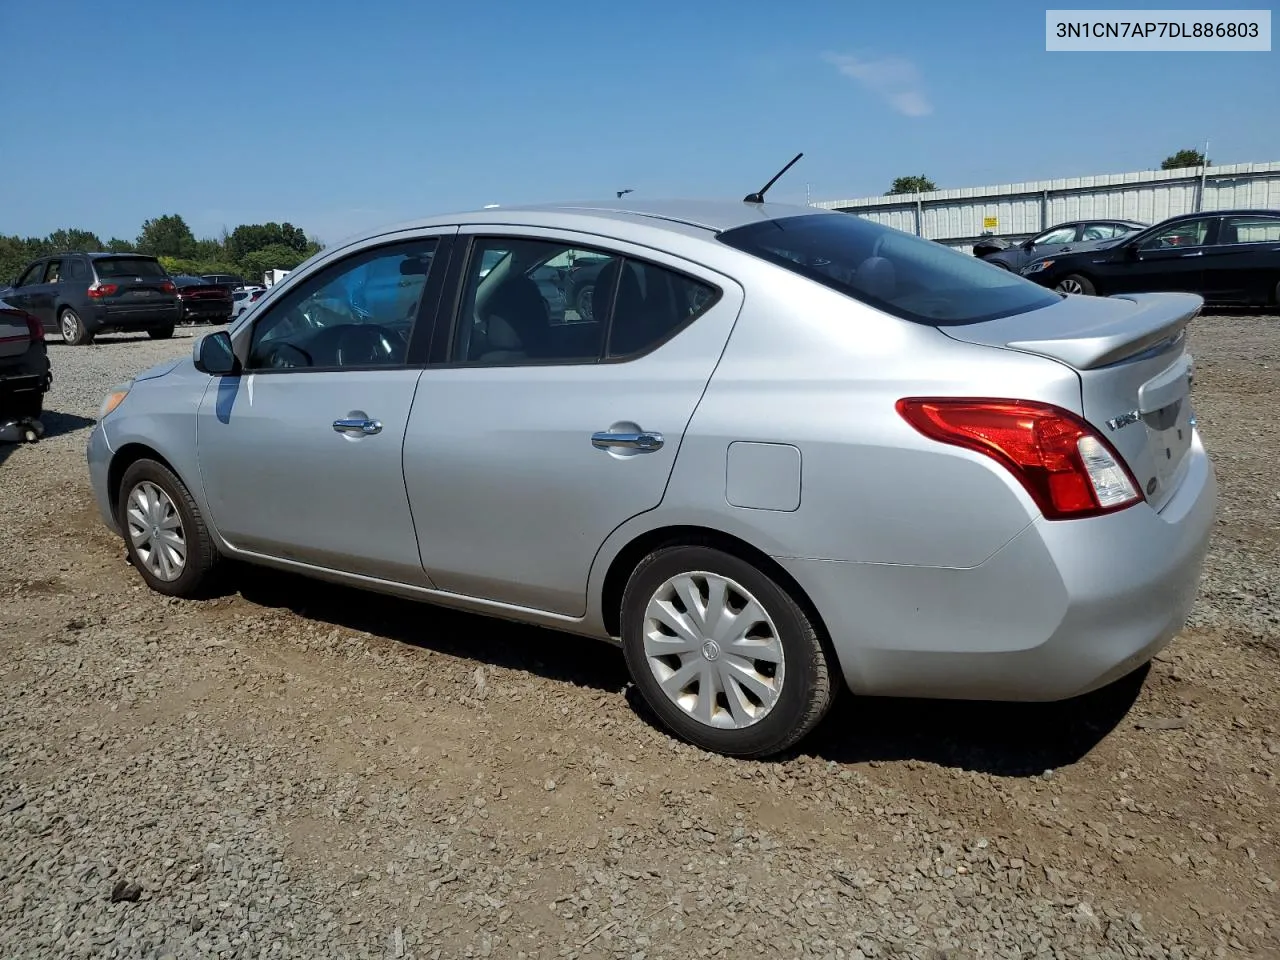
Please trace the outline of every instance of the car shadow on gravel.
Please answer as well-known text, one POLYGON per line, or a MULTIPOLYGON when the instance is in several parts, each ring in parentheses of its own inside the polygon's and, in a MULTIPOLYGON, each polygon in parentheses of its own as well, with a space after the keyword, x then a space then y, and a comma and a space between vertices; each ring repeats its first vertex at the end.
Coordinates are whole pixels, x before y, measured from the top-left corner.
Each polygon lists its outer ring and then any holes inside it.
POLYGON ((529 672, 553 681, 617 692, 629 682, 624 660, 616 648, 597 640, 335 585, 264 568, 239 569, 230 585, 248 602, 267 608, 284 608, 310 620, 372 634, 404 644, 494 666, 529 672))
POLYGON ((1055 703, 1008 703, 844 696, 815 733, 799 746, 802 753, 843 764, 876 761, 916 760, 947 767, 1008 777, 1028 777, 1071 765, 1085 757, 1122 722, 1134 705, 1149 672, 1149 665, 1145 665, 1094 693, 1055 703))
MULTIPOLYGON (((70 433, 93 425, 95 421, 78 415, 45 410, 39 419, 45 430, 42 440, 48 440, 61 435, 70 433)), ((24 444, 0 442, 0 465, 3 465, 6 460, 24 444)))

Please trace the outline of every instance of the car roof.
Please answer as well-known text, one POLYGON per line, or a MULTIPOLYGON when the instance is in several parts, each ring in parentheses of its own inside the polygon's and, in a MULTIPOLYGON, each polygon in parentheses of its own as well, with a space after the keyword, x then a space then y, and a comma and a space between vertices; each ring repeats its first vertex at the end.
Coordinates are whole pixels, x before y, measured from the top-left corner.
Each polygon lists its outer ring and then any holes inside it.
POLYGON ((808 206, 774 203, 757 204, 728 200, 661 199, 657 200, 583 200, 534 204, 502 205, 419 218, 388 225, 347 239, 354 241, 387 233, 464 222, 469 224, 556 225, 567 227, 588 223, 643 224, 680 233, 692 233, 703 236, 754 223, 801 215, 828 215, 838 212, 808 206))
POLYGON ((1240 208, 1234 209, 1209 210, 1173 215, 1160 222, 1168 223, 1177 221, 1195 219, 1205 217, 1237 216, 1257 216, 1280 217, 1280 210, 1259 208, 1240 208))

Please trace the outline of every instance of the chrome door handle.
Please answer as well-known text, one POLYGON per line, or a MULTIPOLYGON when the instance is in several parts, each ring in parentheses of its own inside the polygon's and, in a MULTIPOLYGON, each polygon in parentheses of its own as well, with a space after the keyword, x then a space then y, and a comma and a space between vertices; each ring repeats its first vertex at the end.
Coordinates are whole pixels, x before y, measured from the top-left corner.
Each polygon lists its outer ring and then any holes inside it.
POLYGON ((1203 251, 1197 251, 1193 252, 1182 253, 1182 257, 1191 257, 1204 256, 1203 251))
POLYGON ((662 434, 648 431, 633 433, 623 433, 601 432, 594 433, 591 438, 593 446, 598 449, 605 449, 616 447, 648 451, 660 449, 665 442, 662 434))
POLYGON ((336 420, 332 424, 334 431, 341 433, 359 433, 363 435, 374 435, 380 433, 382 426, 381 422, 375 419, 345 418, 336 420))

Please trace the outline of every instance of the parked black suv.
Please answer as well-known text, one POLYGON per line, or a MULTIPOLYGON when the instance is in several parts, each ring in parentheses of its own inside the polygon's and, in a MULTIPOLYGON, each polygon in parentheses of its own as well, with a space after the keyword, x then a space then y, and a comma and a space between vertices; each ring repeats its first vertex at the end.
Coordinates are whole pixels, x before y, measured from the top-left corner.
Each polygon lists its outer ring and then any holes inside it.
POLYGON ((45 329, 59 331, 66 343, 77 345, 90 342, 97 333, 108 331, 145 331, 154 339, 171 338, 181 312, 175 285, 157 258, 140 254, 68 253, 39 259, 25 269, 11 288, 0 290, 0 294, 8 303, 37 317, 45 329))

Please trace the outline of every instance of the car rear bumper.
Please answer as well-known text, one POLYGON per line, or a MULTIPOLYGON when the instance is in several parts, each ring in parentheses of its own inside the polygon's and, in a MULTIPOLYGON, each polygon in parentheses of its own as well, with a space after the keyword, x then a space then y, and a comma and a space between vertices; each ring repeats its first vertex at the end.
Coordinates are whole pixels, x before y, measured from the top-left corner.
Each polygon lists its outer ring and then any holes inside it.
POLYGON ((48 357, 47 349, 42 342, 36 341, 17 362, 7 361, 0 368, 0 400, 8 400, 33 393, 42 394, 48 390, 52 381, 51 367, 48 357))
POLYGON ((107 329, 136 330, 157 328, 173 325, 180 320, 180 306, 175 302, 161 304, 95 305, 83 318, 91 330, 107 329))
POLYGON ((121 532, 116 518, 112 512, 108 482, 109 471, 112 452, 109 447, 101 421, 90 430, 86 446, 86 456, 91 488, 102 519, 107 527, 118 534, 121 532))
POLYGON ((1034 522, 993 556, 975 567, 951 568, 778 559, 814 602, 831 636, 847 682, 854 691, 863 694, 993 700, 1052 701, 1085 694, 1126 675, 1150 659, 1182 629, 1196 595, 1216 511, 1217 487, 1213 466, 1196 433, 1187 473, 1178 491, 1159 514, 1144 503, 1115 514, 1083 520, 1034 522))

